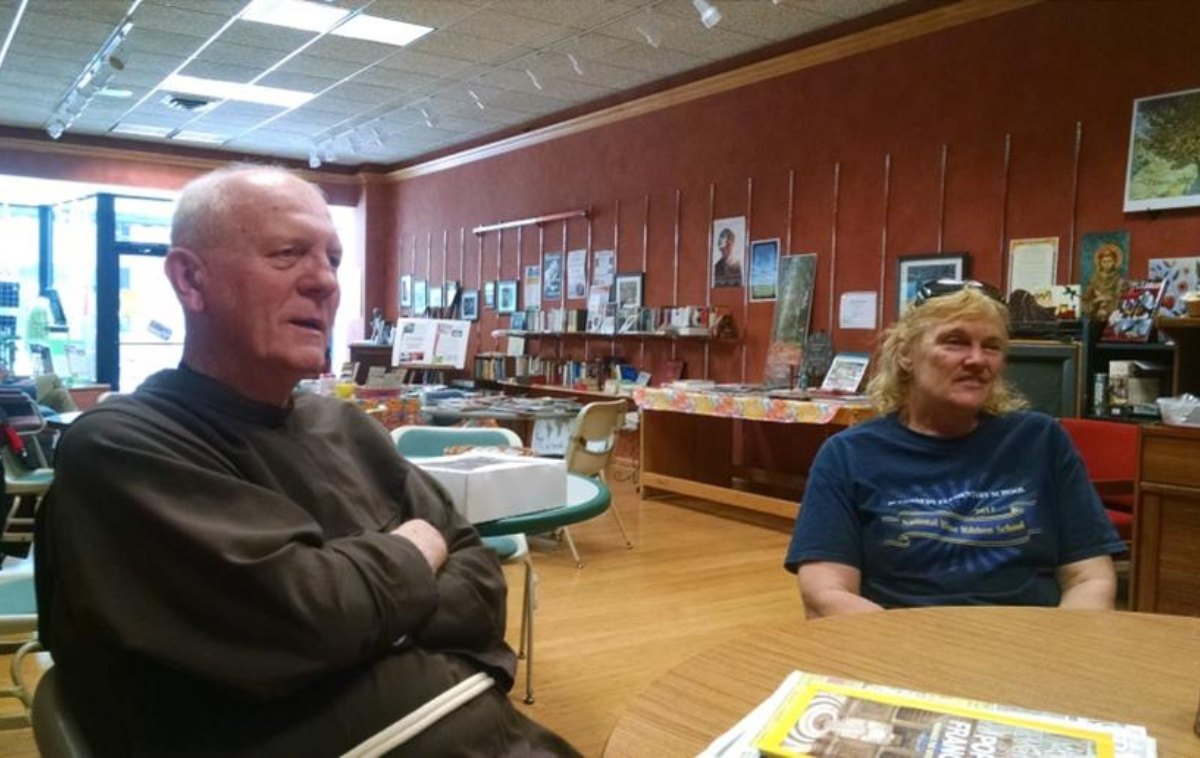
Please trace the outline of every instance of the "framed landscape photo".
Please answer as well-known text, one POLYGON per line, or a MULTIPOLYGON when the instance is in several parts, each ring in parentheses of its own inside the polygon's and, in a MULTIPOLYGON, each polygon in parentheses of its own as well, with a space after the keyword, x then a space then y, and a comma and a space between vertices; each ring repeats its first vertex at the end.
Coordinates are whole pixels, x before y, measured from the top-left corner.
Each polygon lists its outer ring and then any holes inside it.
POLYGON ((1125 212, 1190 207, 1200 205, 1200 149, 1195 136, 1200 129, 1200 88, 1138 99, 1134 100, 1130 139, 1124 205, 1125 212))
POLYGON ((461 316, 462 320, 473 321, 477 321, 479 316, 479 291, 476 289, 464 289, 459 292, 461 303, 461 316))
POLYGON ((779 265, 780 239, 773 239, 753 241, 751 245, 750 261, 750 286, 749 297, 750 301, 772 301, 776 299, 776 293, 779 265))
POLYGON ((518 281, 514 280, 503 280, 496 282, 496 309, 498 313, 514 313, 517 308, 518 281))
POLYGON ((922 283, 939 279, 962 279, 968 275, 969 254, 964 252, 938 254, 937 253, 902 256, 897 260, 897 316, 907 308, 914 298, 922 283))
POLYGON ((643 289, 643 274, 639 273, 617 274, 615 280, 615 299, 618 309, 629 308, 638 308, 642 307, 643 289))

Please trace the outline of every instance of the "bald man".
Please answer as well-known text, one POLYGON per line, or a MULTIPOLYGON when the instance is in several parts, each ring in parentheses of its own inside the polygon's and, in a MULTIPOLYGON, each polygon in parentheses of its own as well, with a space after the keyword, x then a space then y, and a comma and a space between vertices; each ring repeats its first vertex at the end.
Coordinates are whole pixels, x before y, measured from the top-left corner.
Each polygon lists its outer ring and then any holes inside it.
POLYGON ((506 587, 496 558, 431 480, 399 457, 384 430, 349 404, 317 396, 292 396, 298 380, 321 372, 339 298, 336 274, 343 250, 319 190, 281 169, 240 166, 207 174, 185 188, 176 208, 165 272, 186 314, 186 338, 181 366, 153 375, 135 392, 100 405, 67 430, 60 443, 56 481, 39 517, 36 555, 41 638, 52 653, 65 697, 81 716, 83 733, 97 754, 119 756, 334 756, 342 753, 477 671, 489 673, 498 683, 400 749, 403 755, 576 755, 566 742, 516 712, 504 693, 511 687, 516 658, 504 641, 506 587))

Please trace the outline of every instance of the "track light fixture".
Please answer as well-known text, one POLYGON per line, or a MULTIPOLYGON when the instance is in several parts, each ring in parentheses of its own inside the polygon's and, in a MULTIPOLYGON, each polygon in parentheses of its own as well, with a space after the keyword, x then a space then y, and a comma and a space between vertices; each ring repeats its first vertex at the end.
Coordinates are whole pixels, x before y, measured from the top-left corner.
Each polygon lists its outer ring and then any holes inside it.
POLYGON ((322 163, 317 148, 315 147, 310 148, 308 162, 309 167, 313 169, 321 168, 322 163))
POLYGON ((486 110, 486 106, 478 95, 474 90, 468 89, 467 92, 472 99, 476 107, 481 110, 486 110))
POLYGON ((579 76, 585 76, 585 72, 578 57, 571 52, 567 52, 566 55, 575 73, 579 76))
POLYGON ((662 40, 662 35, 649 10, 644 17, 638 20, 635 24, 635 29, 643 38, 646 44, 656 49, 660 47, 662 40))
POLYGON ((544 89, 537 77, 531 69, 525 68, 525 73, 530 80, 532 84, 536 90, 541 91, 544 89))
POLYGON ((700 15, 700 20, 707 29, 711 29, 717 25, 722 19, 722 14, 714 4, 708 0, 692 0, 693 6, 700 15))
POLYGON ((425 107, 421 107, 419 110, 422 117, 425 123, 428 128, 435 128, 435 122, 429 111, 425 107))

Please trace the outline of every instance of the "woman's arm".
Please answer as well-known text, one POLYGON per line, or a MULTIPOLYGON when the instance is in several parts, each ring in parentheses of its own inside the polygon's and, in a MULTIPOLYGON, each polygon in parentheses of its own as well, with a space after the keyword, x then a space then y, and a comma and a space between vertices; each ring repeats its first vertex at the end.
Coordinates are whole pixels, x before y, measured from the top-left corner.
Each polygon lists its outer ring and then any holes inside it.
POLYGON ((1059 607, 1066 609, 1081 609, 1110 610, 1114 608, 1117 580, 1111 557, 1104 555, 1062 565, 1057 568, 1056 573, 1061 589, 1061 596, 1059 607))
POLYGON ((860 596, 861 571, 853 566, 829 561, 803 563, 796 574, 807 619, 847 613, 857 613, 884 610, 881 606, 860 596))

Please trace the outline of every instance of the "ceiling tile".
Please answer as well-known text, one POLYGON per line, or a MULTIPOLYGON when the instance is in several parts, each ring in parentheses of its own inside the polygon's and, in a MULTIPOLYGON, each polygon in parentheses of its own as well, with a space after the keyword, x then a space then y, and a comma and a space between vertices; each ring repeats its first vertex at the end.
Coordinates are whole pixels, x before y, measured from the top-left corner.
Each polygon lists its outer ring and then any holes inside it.
POLYGON ((456 29, 436 32, 414 43, 411 49, 452 58, 476 62, 493 62, 532 51, 527 48, 516 48, 512 45, 501 41, 460 33, 456 29))
POLYGON ((195 6, 196 10, 153 3, 144 3, 135 13, 133 19, 136 29, 150 29, 206 39, 218 32, 228 19, 228 15, 217 11, 222 5, 203 3, 195 6), (201 10, 211 8, 214 12, 201 10))

